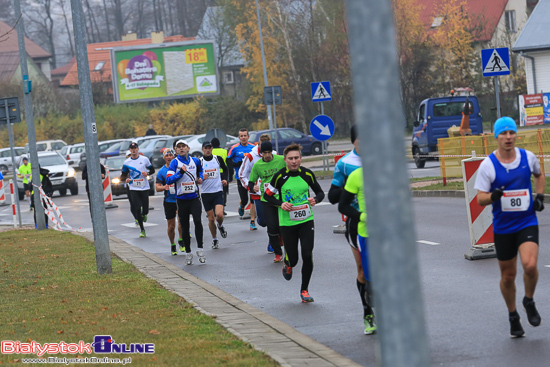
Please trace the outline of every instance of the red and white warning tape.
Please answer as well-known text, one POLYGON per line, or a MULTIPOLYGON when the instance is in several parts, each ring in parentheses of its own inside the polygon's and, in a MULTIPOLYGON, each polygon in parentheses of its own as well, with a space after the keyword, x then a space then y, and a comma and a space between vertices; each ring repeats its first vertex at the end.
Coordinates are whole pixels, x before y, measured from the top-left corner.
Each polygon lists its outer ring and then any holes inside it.
MULTIPOLYGON (((69 225, 65 222, 59 209, 50 197, 46 195, 41 186, 37 188, 40 190, 41 199, 43 199, 46 203, 47 208, 43 209, 45 213, 52 222, 53 224, 53 229, 60 231, 64 231, 61 226, 60 223, 66 227, 70 231, 81 231, 81 227, 76 230, 69 225)), ((35 207, 36 210, 36 204, 35 207)))
MULTIPOLYGON (((489 155, 477 154, 474 156, 470 154, 471 155, 418 155, 414 156, 412 155, 408 155, 409 158, 417 158, 415 157, 422 158, 470 158, 475 157, 473 158, 480 157, 486 157, 489 155)), ((534 155, 538 158, 550 158, 550 155, 534 155)))

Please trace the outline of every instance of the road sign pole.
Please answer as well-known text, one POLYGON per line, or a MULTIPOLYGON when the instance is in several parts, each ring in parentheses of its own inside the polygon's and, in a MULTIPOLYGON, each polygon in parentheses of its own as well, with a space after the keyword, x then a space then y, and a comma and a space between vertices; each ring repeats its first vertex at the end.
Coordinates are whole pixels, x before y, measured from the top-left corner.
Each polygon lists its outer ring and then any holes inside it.
POLYGON ((8 131, 10 147, 10 151, 12 164, 12 171, 13 169, 15 199, 17 210, 19 223, 19 227, 22 227, 21 213, 20 210, 19 195, 17 185, 17 179, 15 159, 15 155, 14 146, 15 146, 13 132, 10 119, 8 101, 7 99, 4 99, 4 104, 6 116, 6 119, 8 127, 8 131))
MULTIPOLYGON (((27 126, 27 134, 29 146, 29 151, 32 174, 32 185, 38 188, 41 184, 40 180, 39 165, 36 144, 36 135, 34 121, 32 95, 29 91, 25 91, 27 86, 23 85, 24 93, 25 118, 27 126)), ((21 13, 20 0, 14 0, 14 4, 15 16, 18 20, 17 29, 18 44, 20 60, 20 66, 23 83, 31 83, 28 79, 29 75, 27 61, 27 55, 24 38, 25 33, 24 26, 24 18, 21 13)), ((46 222, 44 216, 38 215, 36 218, 37 230, 46 230, 46 222)), ((41 199, 39 190, 34 190, 34 204, 41 203, 41 199)), ((36 211, 37 205, 34 206, 36 211)))
POLYGON ((275 142, 277 154, 278 154, 278 137, 277 124, 276 113, 276 109, 275 104, 276 106, 275 99, 275 89, 272 85, 271 89, 273 105, 273 109, 274 123, 273 125, 275 130, 274 129, 275 135, 275 142))
POLYGON ((498 76, 495 76, 494 78, 495 82, 496 100, 497 115, 497 119, 501 117, 500 102, 499 93, 499 89, 498 76))
MULTIPOLYGON (((323 166, 323 171, 326 171, 325 159, 326 149, 326 141, 323 141, 322 144, 322 148, 323 166)), ((321 115, 324 115, 324 106, 323 102, 320 102, 321 110, 321 115)))

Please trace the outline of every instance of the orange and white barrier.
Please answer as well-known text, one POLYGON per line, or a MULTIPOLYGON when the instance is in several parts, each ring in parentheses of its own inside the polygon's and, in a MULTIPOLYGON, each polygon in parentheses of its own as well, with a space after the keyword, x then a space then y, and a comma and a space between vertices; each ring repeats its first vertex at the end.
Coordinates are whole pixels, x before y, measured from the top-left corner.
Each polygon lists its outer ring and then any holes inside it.
POLYGON ((474 187, 478 169, 484 158, 475 158, 475 154, 473 151, 473 158, 462 160, 462 168, 469 228, 471 243, 471 247, 464 255, 466 259, 471 260, 496 257, 496 253, 494 247, 494 242, 492 216, 492 205, 482 206, 477 203, 477 191, 474 187))
MULTIPOLYGON (((42 201, 46 201, 46 208, 44 208, 44 212, 48 217, 48 219, 53 223, 53 229, 60 231, 63 231, 61 225, 64 225, 68 230, 73 231, 81 231, 81 227, 76 230, 69 225, 65 222, 59 209, 52 199, 46 195, 41 186, 39 188, 41 199, 41 203, 39 204, 42 208, 43 204, 42 201)), ((35 205, 35 210, 37 210, 37 205, 35 205)))
POLYGON ((7 204, 6 203, 6 199, 4 185, 3 179, 0 179, 0 206, 9 205, 7 204))
POLYGON ((10 193, 13 219, 14 228, 18 227, 17 226, 17 217, 16 206, 14 185, 13 180, 9 180, 10 193))
POLYGON ((105 177, 102 182, 103 186, 103 192, 105 207, 105 209, 116 208, 119 206, 115 204, 114 205, 113 198, 111 187, 111 182, 110 177, 109 170, 110 169, 106 168, 106 173, 105 177))

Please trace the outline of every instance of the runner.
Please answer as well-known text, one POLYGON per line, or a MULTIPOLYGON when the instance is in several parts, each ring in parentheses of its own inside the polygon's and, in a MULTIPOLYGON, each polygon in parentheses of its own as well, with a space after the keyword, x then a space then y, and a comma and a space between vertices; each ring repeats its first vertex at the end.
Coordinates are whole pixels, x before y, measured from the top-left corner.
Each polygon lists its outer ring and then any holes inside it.
POLYGON ((29 177, 31 177, 32 173, 31 166, 26 156, 25 155, 22 159, 22 164, 18 169, 18 176, 23 179, 23 183, 25 192, 25 196, 28 203, 32 209, 32 205, 30 205, 30 194, 32 190, 32 182, 29 182, 29 177))
POLYGON ((539 162, 532 152, 515 147, 517 129, 515 121, 509 117, 501 117, 494 124, 494 135, 497 141, 497 149, 484 159, 478 169, 474 188, 478 190, 477 197, 478 204, 484 206, 492 203, 494 242, 501 274, 500 289, 509 312, 510 336, 514 339, 525 335, 516 306, 516 292, 515 279, 517 271, 517 257, 519 253, 524 272, 523 276, 525 293, 523 304, 527 314, 528 322, 535 327, 540 325, 541 319, 533 299, 538 279, 537 263, 539 248, 539 233, 537 217, 535 211, 542 211, 544 207, 544 198, 545 178, 541 171, 539 162), (536 196, 533 202, 532 193, 531 174, 534 177, 536 196))
POLYGON ((129 147, 131 155, 123 164, 120 180, 125 181, 129 188, 128 195, 132 213, 139 226, 141 231, 139 237, 146 237, 146 235, 143 223, 147 221, 147 217, 149 209, 149 199, 148 192, 150 188, 147 176, 156 173, 148 158, 138 154, 139 148, 138 143, 132 142, 129 147))
MULTIPOLYGON (((212 150, 212 154, 221 157, 226 165, 227 167, 227 157, 228 153, 226 149, 220 147, 220 142, 218 138, 213 138, 211 141, 213 149, 212 150)), ((223 212, 224 216, 227 215, 225 209, 227 202, 227 198, 229 194, 229 184, 232 178, 228 168, 225 170, 220 170, 221 175, 227 170, 228 180, 228 184, 223 186, 224 200, 224 205, 223 203, 224 208, 223 212)))
MULTIPOLYGON (((170 185, 166 184, 166 178, 170 162, 175 158, 175 152, 169 148, 164 148, 162 152, 165 163, 159 170, 157 174, 156 187, 156 192, 164 192, 164 197, 163 204, 165 216, 168 225, 167 232, 171 245, 171 255, 177 255, 177 248, 175 240, 175 233, 177 209, 177 202, 174 184, 170 185)), ((183 242, 181 224, 178 224, 178 231, 180 236, 180 240, 183 242)))
MULTIPOLYGON (((240 198, 240 202, 238 212, 242 219, 244 215, 244 210, 248 203, 249 194, 247 188, 243 186, 239 179, 239 172, 245 153, 249 153, 255 146, 254 144, 248 142, 249 136, 247 128, 240 128, 239 135, 240 142, 231 147, 228 153, 228 161, 235 169, 235 178, 237 182, 238 191, 240 198)), ((255 223, 255 218, 256 216, 254 207, 251 202, 250 213, 251 215, 250 230, 257 230, 255 223)))
POLYGON ((341 195, 338 209, 343 214, 353 219, 354 222, 358 222, 357 229, 357 242, 360 261, 363 265, 363 272, 366 283, 361 284, 358 280, 358 288, 362 297, 364 310, 364 333, 368 335, 376 333, 377 328, 371 298, 372 292, 360 288, 367 288, 366 285, 370 285, 369 263, 368 252, 368 234, 366 221, 367 219, 363 182, 363 169, 360 167, 350 174, 341 195), (359 211, 354 207, 357 202, 359 206, 359 211), (363 300, 364 296, 367 300, 363 300))
MULTIPOLYGON (((260 220, 256 203, 261 200, 261 192, 258 190, 254 192, 254 184, 249 188, 249 178, 253 167, 256 162, 261 159, 262 156, 260 150, 261 144, 266 141, 272 140, 269 134, 261 134, 258 145, 253 148, 251 152, 245 154, 243 158, 243 162, 239 170, 239 178, 243 187, 247 188, 250 193, 250 198, 253 205, 254 203, 254 209, 258 220, 258 224, 263 227, 265 227, 267 223, 264 220, 263 224, 260 224, 260 220)), ((273 253, 274 251, 269 242, 267 248, 268 253, 273 253)), ((274 150, 273 154, 277 154, 274 150)), ((264 181, 267 183, 270 181, 264 181)))
POLYGON ((311 208, 324 199, 324 194, 312 171, 300 165, 302 157, 300 145, 293 143, 285 148, 284 155, 286 166, 275 174, 264 192, 264 197, 268 203, 279 207, 278 213, 280 230, 285 248, 285 264, 281 270, 286 281, 292 279, 292 269, 298 263, 298 242, 300 242, 303 265, 302 270, 301 298, 303 303, 315 301, 309 294, 308 287, 313 269, 312 253, 314 246, 314 217, 311 208), (311 187, 316 196, 311 198, 308 191, 311 187))
MULTIPOLYGON (((357 272, 356 283, 362 303, 364 314, 363 318, 365 335, 374 333, 376 329, 371 304, 371 300, 372 290, 369 277, 365 275, 368 271, 368 263, 365 264, 362 260, 361 253, 358 246, 358 233, 359 215, 347 215, 345 236, 347 241, 350 246, 356 265, 357 272)), ((361 160, 359 154, 359 141, 355 125, 353 125, 350 132, 351 141, 354 146, 353 150, 342 157, 337 163, 335 167, 333 179, 328 195, 329 200, 332 204, 336 204, 340 202, 342 193, 344 189, 345 184, 352 172, 361 167, 361 160)), ((360 207, 358 201, 355 199, 350 202, 352 209, 357 213, 360 207)))
POLYGON ((261 158, 253 166, 248 185, 251 192, 260 192, 259 198, 255 200, 255 206, 259 225, 263 227, 267 226, 267 232, 269 240, 268 245, 268 252, 271 253, 275 252, 274 262, 280 262, 282 259, 282 252, 278 216, 278 208, 267 203, 263 195, 266 185, 269 185, 274 174, 286 167, 286 165, 283 157, 274 154, 272 143, 267 140, 263 142, 259 148, 261 152, 261 158))
POLYGON ((212 154, 212 145, 208 140, 202 143, 203 156, 200 160, 204 171, 204 179, 201 186, 202 190, 201 196, 204 208, 207 214, 209 223, 208 224, 213 239, 212 248, 219 249, 219 242, 216 234, 218 229, 222 238, 227 238, 227 233, 223 225, 224 216, 223 213, 223 187, 227 186, 228 170, 226 165, 221 157, 212 154), (224 171, 223 175, 220 173, 224 171))
POLYGON ((172 160, 168 168, 166 184, 170 185, 175 184, 176 190, 177 204, 179 221, 182 228, 183 240, 183 246, 180 245, 180 252, 186 251, 186 264, 190 266, 193 262, 193 255, 191 251, 190 225, 189 216, 192 215, 195 228, 195 234, 198 248, 196 252, 200 263, 206 263, 203 248, 203 229, 201 219, 202 210, 199 195, 199 190, 197 184, 202 184, 203 169, 199 159, 194 157, 189 156, 190 145, 184 140, 178 140, 175 145, 178 156, 172 160))

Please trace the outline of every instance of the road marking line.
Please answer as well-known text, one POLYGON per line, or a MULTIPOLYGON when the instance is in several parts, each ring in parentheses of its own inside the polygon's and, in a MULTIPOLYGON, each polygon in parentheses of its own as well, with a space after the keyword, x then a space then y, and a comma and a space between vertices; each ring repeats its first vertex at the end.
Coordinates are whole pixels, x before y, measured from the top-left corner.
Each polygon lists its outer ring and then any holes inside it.
POLYGON ((550 268, 550 265, 544 265, 544 267, 550 268))
POLYGON ((421 243, 434 246, 439 245, 441 244, 439 243, 437 243, 423 240, 419 240, 416 242, 421 243))
MULTIPOLYGON (((131 228, 139 228, 139 226, 136 226, 135 222, 131 222, 133 223, 128 223, 122 224, 120 225, 125 226, 131 228)), ((159 224, 149 223, 143 223, 144 227, 149 227, 156 226, 159 224)))

